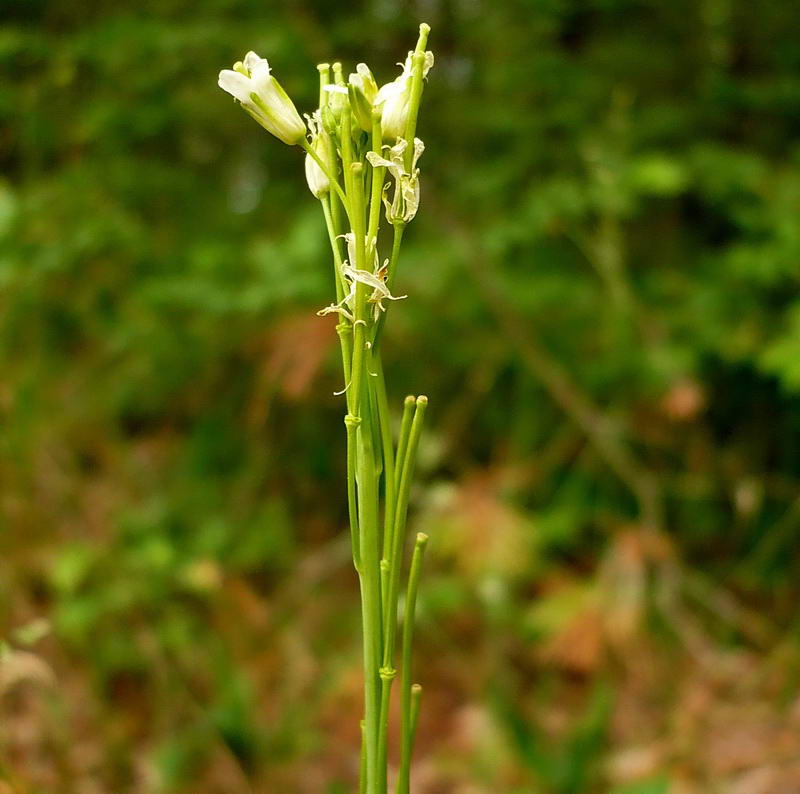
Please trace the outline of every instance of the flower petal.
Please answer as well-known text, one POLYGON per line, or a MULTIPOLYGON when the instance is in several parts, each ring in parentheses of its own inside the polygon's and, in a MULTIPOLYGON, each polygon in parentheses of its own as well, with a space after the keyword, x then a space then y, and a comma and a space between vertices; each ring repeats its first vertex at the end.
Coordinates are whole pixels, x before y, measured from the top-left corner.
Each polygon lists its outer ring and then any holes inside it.
POLYGON ((390 169, 394 168, 394 163, 381 157, 374 152, 367 152, 366 157, 369 163, 374 167, 385 167, 390 169))
POLYGON ((262 58, 252 51, 249 51, 244 58, 244 65, 251 73, 258 66, 263 63, 269 70, 269 65, 267 59, 262 58))
POLYGON ((419 159, 423 153, 425 149, 424 142, 420 139, 415 137, 414 142, 414 152, 412 161, 412 165, 411 169, 413 173, 416 168, 419 159))
POLYGON ((390 294, 384 282, 374 274, 364 270, 348 266, 343 267, 342 272, 347 278, 354 282, 359 282, 371 287, 385 297, 390 294))
POLYGON ((224 90, 233 96, 243 104, 251 104, 250 95, 252 92, 252 84, 249 78, 238 72, 231 70, 222 70, 219 74, 218 85, 224 90))
POLYGON ((395 80, 389 83, 385 84, 379 89, 374 102, 375 105, 379 105, 391 98, 403 93, 405 89, 407 80, 407 76, 403 74, 395 80))
POLYGON ((267 91, 270 85, 275 80, 271 76, 271 71, 268 62, 264 59, 262 59, 250 69, 250 73, 254 92, 260 95, 267 91))

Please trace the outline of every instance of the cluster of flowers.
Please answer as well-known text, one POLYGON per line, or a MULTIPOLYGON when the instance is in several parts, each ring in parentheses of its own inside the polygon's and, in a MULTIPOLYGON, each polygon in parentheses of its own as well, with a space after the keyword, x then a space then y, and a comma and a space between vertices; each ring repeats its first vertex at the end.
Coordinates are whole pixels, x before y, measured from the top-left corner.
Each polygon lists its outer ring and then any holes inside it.
MULTIPOLYGON (((324 84, 321 106, 304 121, 293 102, 273 75, 267 60, 249 51, 245 58, 219 74, 218 85, 232 95, 263 128, 288 145, 300 145, 307 150, 305 171, 309 188, 317 199, 326 196, 331 188, 330 149, 341 133, 340 122, 342 109, 348 103, 355 123, 351 131, 356 145, 361 132, 371 135, 373 128, 373 112, 380 113, 380 128, 387 156, 373 151, 365 154, 371 166, 386 168, 395 180, 396 188, 392 200, 384 193, 388 221, 393 223, 410 221, 415 216, 419 203, 419 185, 417 163, 425 145, 416 137, 413 143, 413 156, 409 164, 404 152, 410 144, 405 138, 412 102, 413 53, 409 51, 400 76, 379 88, 371 70, 365 63, 360 63, 345 83, 339 63, 333 65, 334 82, 330 82, 329 64, 318 65, 324 84)), ((422 67, 423 79, 433 66, 433 53, 426 50, 422 67)))

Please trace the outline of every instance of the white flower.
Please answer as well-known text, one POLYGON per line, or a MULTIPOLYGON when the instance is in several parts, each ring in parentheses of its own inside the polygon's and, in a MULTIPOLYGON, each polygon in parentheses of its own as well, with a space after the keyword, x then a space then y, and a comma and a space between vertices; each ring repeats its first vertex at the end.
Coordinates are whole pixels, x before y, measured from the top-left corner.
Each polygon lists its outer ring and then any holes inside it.
POLYGON ((292 145, 298 144, 306 134, 306 127, 291 100, 277 81, 271 74, 268 62, 251 51, 247 53, 243 62, 236 63, 232 70, 224 70, 219 73, 218 85, 237 99, 249 114, 269 132, 287 144, 292 145))
MULTIPOLYGON (((316 198, 321 198, 330 191, 330 180, 325 172, 311 154, 306 154, 305 161, 305 173, 309 189, 316 198)), ((311 130, 311 147, 323 163, 328 163, 330 156, 330 138, 327 132, 323 129, 319 109, 311 117, 307 116, 309 129, 311 130)))
POLYGON ((386 183, 383 190, 383 199, 386 210, 387 220, 391 223, 407 223, 415 217, 419 204, 420 194, 418 161, 424 150, 424 143, 418 138, 414 138, 414 151, 412 159, 410 173, 405 170, 404 153, 407 147, 407 141, 403 137, 392 147, 384 146, 389 152, 389 159, 385 159, 373 152, 368 152, 366 156, 373 168, 385 167, 395 180, 395 189, 393 197, 390 202, 387 194, 391 183, 386 183))
MULTIPOLYGON (((381 120, 383 136, 385 140, 395 140, 404 136, 409 115, 412 81, 412 65, 413 53, 409 52, 408 57, 402 67, 402 74, 392 82, 384 85, 378 92, 374 102, 375 106, 383 108, 381 120)), ((434 62, 433 52, 426 51, 424 57, 422 76, 426 77, 434 62)))

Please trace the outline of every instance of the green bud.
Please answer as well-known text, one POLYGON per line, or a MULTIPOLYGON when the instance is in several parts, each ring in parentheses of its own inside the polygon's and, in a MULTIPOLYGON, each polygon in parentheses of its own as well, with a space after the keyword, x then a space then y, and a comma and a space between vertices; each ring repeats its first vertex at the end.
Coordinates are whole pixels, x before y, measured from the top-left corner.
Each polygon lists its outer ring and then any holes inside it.
POLYGON ((331 137, 336 136, 337 132, 337 126, 336 119, 332 110, 329 106, 325 105, 321 110, 321 119, 323 128, 331 137))
POLYGON ((335 84, 328 84, 324 89, 328 96, 328 102, 327 106, 332 113, 337 125, 340 123, 343 110, 349 104, 348 91, 347 86, 335 84))
POLYGON ((349 75, 349 95, 351 107, 356 121, 363 131, 370 133, 372 129, 372 109, 378 90, 377 84, 368 66, 363 63, 359 63, 356 68, 356 72, 349 75))

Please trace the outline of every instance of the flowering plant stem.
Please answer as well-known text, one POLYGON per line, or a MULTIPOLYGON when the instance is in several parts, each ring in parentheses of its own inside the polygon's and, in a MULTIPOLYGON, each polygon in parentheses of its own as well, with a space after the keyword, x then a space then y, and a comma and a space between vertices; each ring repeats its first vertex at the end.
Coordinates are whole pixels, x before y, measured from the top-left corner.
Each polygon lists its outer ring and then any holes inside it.
MULTIPOLYGON (((319 64, 319 108, 304 122, 272 73, 267 61, 252 53, 220 74, 219 85, 231 94, 262 127, 287 144, 301 146, 306 153, 305 168, 309 189, 320 200, 333 260, 336 302, 319 313, 340 315, 336 329, 340 342, 346 408, 347 496, 353 561, 360 587, 363 643, 364 711, 361 723, 360 791, 366 794, 386 794, 388 787, 390 701, 396 672, 395 662, 409 497, 427 402, 424 396, 406 398, 396 445, 380 350, 389 301, 400 299, 392 295, 405 228, 417 213, 420 192, 417 162, 425 146, 415 135, 424 79, 433 64, 433 53, 425 51, 430 27, 423 23, 415 50, 409 53, 400 76, 379 89, 368 66, 360 63, 346 84, 340 65, 319 64), (382 207, 392 231, 390 254, 382 263, 379 255, 382 207)), ((419 578, 427 536, 417 535, 409 568, 402 629, 400 690, 401 738, 396 794, 409 793, 410 762, 422 690, 411 675, 413 625, 419 578)))
MULTIPOLYGON (((386 319, 380 296, 367 279, 346 282, 340 239, 343 235, 348 243, 348 255, 356 271, 376 274, 385 282, 387 298, 394 282, 406 221, 393 217, 391 255, 381 270, 377 249, 385 168, 369 165, 365 157, 368 150, 381 157, 383 144, 379 112, 374 111, 367 149, 362 135, 354 147, 352 108, 344 106, 336 126, 339 160, 323 164, 334 189, 321 201, 334 262, 336 291, 342 319, 337 328, 340 337, 347 410, 347 487, 353 555, 361 591, 364 679, 364 713, 362 737, 361 792, 383 794, 387 791, 389 713, 392 685, 396 675, 394 662, 398 619, 398 607, 409 496, 427 398, 406 397, 398 442, 394 444, 389 405, 380 350, 381 333, 386 319), (335 217, 334 206, 341 200, 345 216, 335 217), (341 171, 343 188, 339 191, 336 178, 341 171), (348 221, 349 229, 343 229, 342 220, 348 221)), ((400 765, 396 792, 407 794, 413 737, 421 689, 417 684, 412 693, 411 666, 414 608, 426 537, 420 534, 414 550, 407 589, 402 639, 400 765)), ((412 73, 410 123, 406 138, 412 140, 422 81, 422 59, 416 58, 417 69, 412 73)), ((423 26, 417 50, 424 54, 428 26, 423 26)))

